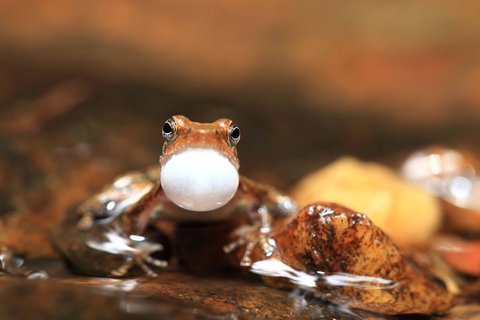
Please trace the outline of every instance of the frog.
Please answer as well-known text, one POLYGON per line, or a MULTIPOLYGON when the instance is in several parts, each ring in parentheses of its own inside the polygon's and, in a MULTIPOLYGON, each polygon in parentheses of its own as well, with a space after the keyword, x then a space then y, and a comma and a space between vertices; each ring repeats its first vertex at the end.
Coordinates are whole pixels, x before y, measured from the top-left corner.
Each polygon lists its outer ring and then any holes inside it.
POLYGON ((297 204, 290 197, 271 186, 248 178, 239 174, 240 163, 237 148, 241 135, 240 128, 232 120, 223 118, 210 123, 195 122, 182 115, 173 115, 163 125, 161 131, 164 141, 158 164, 143 171, 131 171, 120 176, 98 193, 72 209, 55 236, 57 246, 70 265, 85 274, 119 277, 130 275, 133 269, 141 269, 148 277, 155 277, 159 271, 169 266, 169 258, 160 253, 167 251, 166 240, 155 227, 157 221, 168 221, 173 224, 185 222, 211 222, 222 223, 239 214, 246 223, 232 231, 232 241, 222 245, 224 253, 228 254, 240 248, 245 251, 239 262, 240 266, 250 266, 252 250, 257 246, 261 247, 266 258, 276 251, 275 240, 270 236, 273 221, 295 214, 298 210, 297 204), (159 237, 151 236, 153 230, 158 232, 159 237))
MULTIPOLYGON (((83 274, 96 276, 127 277, 140 272, 152 278, 175 265, 175 255, 171 255, 172 241, 180 241, 182 237, 170 238, 164 222, 174 228, 181 228, 185 223, 194 228, 201 224, 228 225, 232 219, 236 221, 228 231, 228 237, 202 237, 193 229, 187 229, 188 236, 193 238, 188 243, 222 239, 220 253, 231 258, 234 267, 242 268, 259 277, 268 286, 290 290, 300 290, 316 301, 328 301, 334 304, 388 314, 428 314, 444 312, 452 306, 453 298, 425 261, 420 262, 397 245, 377 226, 366 215, 338 204, 321 201, 305 205, 301 210, 290 197, 271 186, 240 175, 237 148, 240 138, 240 128, 230 119, 220 119, 211 123, 194 122, 182 115, 176 115, 167 120, 162 127, 164 142, 158 165, 139 171, 134 171, 121 175, 99 192, 79 205, 73 206, 55 235, 55 244, 72 267, 83 274)), ((200 256, 204 260, 217 260, 218 256, 200 256)), ((193 247, 187 254, 198 257, 193 247)))

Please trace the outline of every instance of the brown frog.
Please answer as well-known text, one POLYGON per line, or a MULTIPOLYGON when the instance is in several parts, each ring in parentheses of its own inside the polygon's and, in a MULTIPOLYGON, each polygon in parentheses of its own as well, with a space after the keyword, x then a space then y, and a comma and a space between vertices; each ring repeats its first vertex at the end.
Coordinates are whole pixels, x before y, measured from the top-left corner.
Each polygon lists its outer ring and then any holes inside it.
MULTIPOLYGON (((277 287, 298 288, 309 292, 315 296, 339 304, 388 314, 409 313, 432 313, 446 311, 452 305, 452 297, 425 264, 418 264, 412 257, 396 246, 390 238, 364 215, 333 203, 314 203, 300 210, 292 200, 271 187, 238 175, 239 162, 237 156, 236 146, 240 139, 240 130, 231 120, 221 119, 211 123, 195 123, 183 116, 174 116, 165 123, 162 130, 165 141, 159 166, 143 172, 132 172, 118 178, 101 192, 82 204, 69 215, 57 234, 56 243, 69 262, 81 272, 94 275, 123 276, 140 269, 152 277, 170 262, 166 253, 170 237, 163 237, 158 223, 168 221, 176 227, 195 222, 186 234, 191 238, 189 245, 197 245, 206 239, 213 239, 212 243, 221 242, 224 256, 228 255, 236 265, 248 268, 251 272, 259 275, 269 284, 277 287), (234 240, 223 237, 197 236, 197 224, 203 223, 221 225, 235 218, 241 222, 231 229, 234 240)), ((199 256, 205 260, 217 260, 217 255, 199 256)), ((196 255, 195 249, 187 249, 187 255, 196 255)))
POLYGON ((178 222, 193 221, 207 222, 228 220, 233 215, 243 215, 251 225, 240 230, 236 241, 224 247, 226 253, 244 245, 246 249, 240 264, 246 266, 251 265, 250 252, 259 243, 268 257, 276 250, 274 240, 269 236, 272 220, 290 215, 298 211, 294 201, 269 186, 255 182, 238 174, 239 163, 236 146, 240 139, 240 128, 229 119, 221 119, 211 123, 194 122, 183 116, 176 115, 166 121, 161 130, 165 141, 160 159, 160 168, 156 167, 143 172, 131 172, 119 177, 101 192, 79 206, 75 213, 67 220, 57 238, 57 244, 66 257, 77 269, 90 274, 117 276, 125 275, 135 266, 140 266, 150 277, 156 274, 152 267, 167 267, 168 261, 154 259, 151 254, 163 251, 165 244, 151 241, 144 236, 145 230, 159 220, 166 220, 178 222))

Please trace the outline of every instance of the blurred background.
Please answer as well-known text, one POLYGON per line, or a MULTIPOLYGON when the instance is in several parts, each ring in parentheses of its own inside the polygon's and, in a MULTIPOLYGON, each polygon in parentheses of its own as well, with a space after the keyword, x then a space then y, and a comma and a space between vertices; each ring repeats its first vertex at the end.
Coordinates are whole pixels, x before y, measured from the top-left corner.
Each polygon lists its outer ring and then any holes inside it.
POLYGON ((142 168, 156 163, 162 147, 161 126, 171 114, 183 114, 197 121, 210 121, 227 116, 239 124, 243 134, 239 149, 243 173, 286 190, 303 175, 345 153, 369 160, 382 160, 430 143, 475 147, 479 145, 480 99, 480 23, 477 2, 405 1, 392 3, 380 1, 357 2, 297 1, 244 1, 240 3, 157 1, 61 1, 46 0, 25 2, 0 0, 0 240, 33 257, 55 255, 48 243, 49 232, 69 207, 96 191, 113 177, 126 170, 142 168))
MULTIPOLYGON (((347 1, 337 2, 317 0, 285 1, 150 1, 58 0, 0 1, 0 250, 4 244, 31 261, 47 258, 59 264, 58 256, 51 244, 51 232, 67 212, 123 172, 157 164, 162 145, 161 126, 172 114, 183 114, 196 121, 212 121, 225 117, 233 119, 242 129, 242 140, 238 147, 242 173, 287 191, 304 175, 345 154, 393 165, 400 155, 432 143, 480 151, 480 3, 473 1, 347 1)), ((288 311, 289 293, 266 288, 261 284, 226 279, 201 281, 194 277, 166 274, 167 280, 155 288, 161 290, 170 283, 172 296, 189 302, 199 301, 200 292, 204 292, 205 304, 233 311, 232 301, 246 300, 235 307, 238 312, 288 311), (189 290, 178 290, 184 282, 189 290), (219 302, 211 297, 215 290, 219 302)), ((46 284, 19 283, 15 290, 3 283, 0 298, 16 308, 7 317, 30 310, 36 318, 40 304, 57 316, 61 310, 68 320, 90 309, 96 319, 101 311, 109 312, 89 291, 78 300, 70 299, 75 307, 64 305, 65 296, 73 297, 73 286, 56 288, 51 280, 46 284), (38 297, 52 298, 53 304, 46 303, 38 297)), ((321 309, 326 318, 332 311, 321 309)), ((315 318, 319 312, 313 304, 315 318)))

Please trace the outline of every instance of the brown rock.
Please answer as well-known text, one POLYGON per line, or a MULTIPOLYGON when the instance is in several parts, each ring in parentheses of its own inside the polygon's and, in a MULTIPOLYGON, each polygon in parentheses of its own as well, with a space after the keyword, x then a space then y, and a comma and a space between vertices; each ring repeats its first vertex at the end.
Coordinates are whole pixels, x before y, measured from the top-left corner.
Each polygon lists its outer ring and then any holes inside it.
POLYGON ((332 203, 316 203, 306 207, 296 216, 279 221, 273 228, 273 237, 278 245, 274 255, 267 259, 258 245, 253 253, 252 271, 262 274, 269 284, 282 287, 294 287, 299 286, 310 291, 315 295, 335 303, 386 314, 431 314, 448 310, 452 304, 452 297, 443 286, 439 285, 429 271, 421 267, 405 254, 377 227, 364 215, 332 203), (275 261, 273 268, 267 269, 273 264, 262 264, 275 261), (283 268, 283 274, 279 274, 279 269, 283 268))

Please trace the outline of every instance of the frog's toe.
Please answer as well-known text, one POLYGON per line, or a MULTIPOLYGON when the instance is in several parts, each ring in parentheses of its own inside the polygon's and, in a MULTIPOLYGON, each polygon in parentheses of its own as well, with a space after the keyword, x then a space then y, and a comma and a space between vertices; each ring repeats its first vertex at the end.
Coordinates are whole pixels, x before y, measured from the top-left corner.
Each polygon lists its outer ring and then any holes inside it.
POLYGON ((136 259, 136 263, 145 273, 148 277, 156 277, 158 274, 151 267, 151 266, 159 268, 165 268, 168 266, 168 262, 164 260, 162 260, 156 259, 148 255, 147 256, 137 257, 136 259))
POLYGON ((136 263, 145 273, 149 277, 156 277, 157 273, 151 267, 161 268, 165 268, 168 266, 168 262, 165 260, 157 259, 151 256, 155 253, 161 252, 164 250, 164 246, 162 244, 156 243, 147 242, 143 242, 137 247, 137 251, 135 252, 134 257, 136 263))
POLYGON ((131 269, 134 265, 134 259, 130 259, 126 261, 126 262, 116 269, 110 271, 110 275, 114 277, 122 277, 126 276, 131 269))
POLYGON ((161 251, 162 246, 157 244, 153 244, 149 247, 157 250, 147 251, 142 251, 140 250, 136 252, 131 256, 127 258, 125 262, 119 267, 115 269, 110 272, 111 276, 116 277, 122 277, 128 275, 131 270, 135 267, 139 267, 148 277, 155 277, 159 274, 152 269, 152 267, 159 268, 165 268, 168 266, 168 262, 165 260, 155 259, 150 255, 155 252, 161 251))
POLYGON ((165 268, 168 266, 168 262, 165 260, 156 259, 150 256, 149 256, 144 259, 144 260, 149 264, 159 268, 165 268))
POLYGON ((270 236, 270 234, 260 234, 260 237, 258 241, 266 257, 269 257, 275 252, 276 248, 276 244, 275 239, 270 236))
POLYGON ((252 264, 252 260, 251 256, 254 248, 258 245, 262 248, 264 256, 269 257, 273 254, 276 248, 276 243, 274 239, 270 236, 270 231, 264 231, 254 226, 245 226, 236 230, 234 233, 238 238, 234 241, 224 246, 223 249, 225 253, 229 254, 239 249, 244 248, 243 256, 240 261, 240 265, 246 267, 250 266, 252 264))
POLYGON ((150 266, 146 265, 148 264, 144 262, 146 261, 140 260, 142 261, 137 261, 138 266, 145 272, 146 276, 153 278, 158 276, 157 272, 153 271, 150 266))
POLYGON ((246 244, 245 251, 242 258, 240 262, 240 265, 244 267, 248 267, 251 266, 252 262, 252 257, 251 259, 252 252, 258 241, 256 239, 255 241, 251 241, 246 244))
POLYGON ((253 250, 259 241, 258 238, 253 239, 241 238, 240 238, 235 241, 223 247, 224 252, 228 254, 229 254, 235 251, 244 247, 244 252, 242 257, 240 261, 240 265, 244 267, 249 267, 252 263, 251 255, 253 250))
POLYGON ((232 253, 232 252, 246 244, 246 239, 242 238, 240 238, 236 240, 235 241, 228 244, 223 247, 223 251, 228 254, 232 253))

